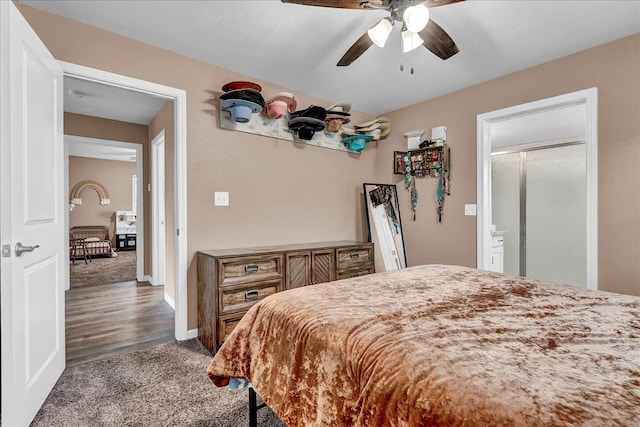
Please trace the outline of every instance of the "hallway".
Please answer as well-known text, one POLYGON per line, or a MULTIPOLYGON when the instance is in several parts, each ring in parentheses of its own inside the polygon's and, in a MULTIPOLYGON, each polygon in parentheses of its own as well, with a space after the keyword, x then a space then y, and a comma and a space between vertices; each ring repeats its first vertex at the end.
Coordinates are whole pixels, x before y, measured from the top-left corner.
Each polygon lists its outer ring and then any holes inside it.
POLYGON ((174 311, 164 299, 164 286, 152 286, 146 282, 129 281, 120 283, 71 289, 65 292, 66 310, 66 350, 67 368, 77 364, 143 349, 174 340, 174 311))

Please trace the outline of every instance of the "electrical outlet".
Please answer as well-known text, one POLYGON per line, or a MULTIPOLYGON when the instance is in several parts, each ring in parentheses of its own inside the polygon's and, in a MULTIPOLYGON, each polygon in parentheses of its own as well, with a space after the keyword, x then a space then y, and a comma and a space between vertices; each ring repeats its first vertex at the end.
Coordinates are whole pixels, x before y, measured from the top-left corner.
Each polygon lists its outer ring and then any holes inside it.
POLYGON ((476 204, 465 204, 464 213, 465 211, 465 216, 476 216, 476 204))
POLYGON ((229 193, 227 192, 215 192, 214 199, 214 205, 217 206, 229 206, 229 193))

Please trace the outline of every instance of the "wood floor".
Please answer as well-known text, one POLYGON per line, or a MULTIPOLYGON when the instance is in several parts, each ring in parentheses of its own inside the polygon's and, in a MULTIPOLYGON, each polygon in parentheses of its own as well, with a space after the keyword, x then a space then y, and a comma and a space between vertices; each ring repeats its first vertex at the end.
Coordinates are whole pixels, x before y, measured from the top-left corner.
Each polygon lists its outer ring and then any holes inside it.
POLYGON ((127 282, 69 289, 66 293, 66 349, 67 367, 90 361, 147 348, 174 340, 174 312, 164 299, 164 286, 152 286, 145 282, 127 282))

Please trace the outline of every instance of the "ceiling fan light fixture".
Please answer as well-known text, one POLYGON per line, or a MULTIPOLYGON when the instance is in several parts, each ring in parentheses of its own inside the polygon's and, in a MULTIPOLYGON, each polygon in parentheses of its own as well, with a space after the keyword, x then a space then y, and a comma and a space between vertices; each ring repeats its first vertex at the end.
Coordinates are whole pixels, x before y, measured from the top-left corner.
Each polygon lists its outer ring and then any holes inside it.
POLYGON ((408 30, 414 33, 417 33, 423 30, 426 26, 429 20, 430 13, 428 8, 423 4, 420 4, 408 7, 407 7, 403 14, 403 20, 405 25, 408 30))
POLYGON ((392 30, 393 26, 390 18, 384 18, 366 32, 374 44, 375 44, 379 47, 384 47, 386 41, 392 30))
POLYGON ((416 33, 412 32, 407 29, 407 30, 402 31, 402 37, 403 53, 409 52, 417 48, 423 44, 424 40, 416 33))

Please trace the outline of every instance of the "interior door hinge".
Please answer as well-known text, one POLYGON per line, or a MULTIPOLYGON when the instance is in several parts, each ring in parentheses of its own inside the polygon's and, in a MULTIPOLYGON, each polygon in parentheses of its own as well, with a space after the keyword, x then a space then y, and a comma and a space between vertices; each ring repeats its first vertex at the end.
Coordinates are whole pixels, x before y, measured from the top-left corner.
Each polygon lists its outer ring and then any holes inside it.
POLYGON ((2 246, 2 257, 10 257, 11 255, 11 247, 9 244, 5 244, 3 245, 2 246))
POLYGON ((180 236, 180 230, 178 229, 175 231, 177 232, 177 236, 180 236))

